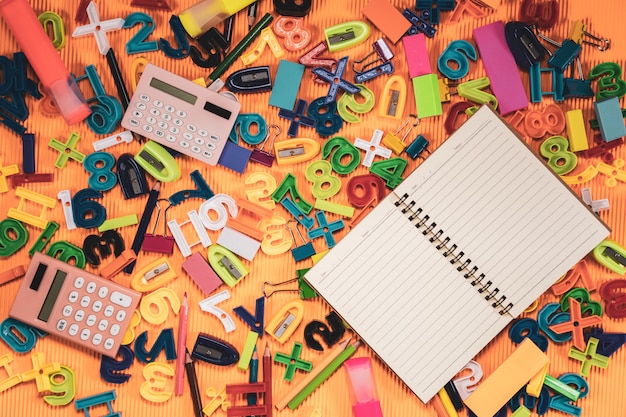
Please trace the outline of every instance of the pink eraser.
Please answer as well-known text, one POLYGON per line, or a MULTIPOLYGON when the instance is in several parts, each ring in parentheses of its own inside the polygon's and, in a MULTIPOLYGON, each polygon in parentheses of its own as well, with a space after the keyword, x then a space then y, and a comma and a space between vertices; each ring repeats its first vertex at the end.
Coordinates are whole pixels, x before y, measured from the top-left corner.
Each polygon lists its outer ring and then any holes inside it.
POLYGON ((347 372, 353 413, 354 417, 383 417, 381 406, 379 399, 371 362, 370 357, 362 357, 358 358, 352 358, 346 361, 344 365, 347 372))
POLYGON ((410 79, 423 75, 431 74, 432 72, 427 49, 424 34, 420 33, 415 35, 406 36, 402 38, 406 59, 408 66, 410 79))
POLYGON ((498 100, 500 113, 504 115, 528 107, 529 103, 527 95, 521 79, 519 71, 514 58, 506 42, 503 21, 498 21, 473 30, 473 37, 476 42, 487 75, 490 81, 491 89, 498 100))
POLYGON ((205 295, 212 293, 215 289, 219 287, 223 282, 200 253, 195 252, 184 261, 181 265, 184 270, 188 273, 197 285, 198 285, 205 295))

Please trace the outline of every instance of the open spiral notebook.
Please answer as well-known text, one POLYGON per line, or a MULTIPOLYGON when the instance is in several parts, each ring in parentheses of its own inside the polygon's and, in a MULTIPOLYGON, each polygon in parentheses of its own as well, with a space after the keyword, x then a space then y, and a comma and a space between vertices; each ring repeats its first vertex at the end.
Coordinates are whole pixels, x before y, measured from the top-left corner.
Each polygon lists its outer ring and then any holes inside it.
POLYGON ((490 107, 483 106, 375 208, 315 266, 304 277, 421 400, 426 402, 509 323, 611 232, 608 228, 527 146, 490 107))

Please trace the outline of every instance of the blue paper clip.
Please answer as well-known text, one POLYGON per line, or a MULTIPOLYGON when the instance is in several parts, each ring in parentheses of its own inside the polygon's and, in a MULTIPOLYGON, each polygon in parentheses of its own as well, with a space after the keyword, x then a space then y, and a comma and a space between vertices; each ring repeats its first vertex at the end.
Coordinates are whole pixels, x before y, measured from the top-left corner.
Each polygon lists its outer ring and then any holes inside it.
POLYGON ((271 75, 269 66, 260 66, 256 67, 246 68, 234 72, 226 79, 225 86, 231 91, 238 93, 253 93, 271 91, 272 85, 271 75))
POLYGON ((309 117, 304 114, 307 107, 307 101, 302 99, 298 99, 296 106, 295 111, 280 109, 278 115, 283 118, 290 120, 290 126, 287 133, 289 137, 294 137, 297 135, 299 127, 301 124, 308 127, 315 128, 317 124, 317 120, 309 117))
POLYGON ((304 226, 307 230, 311 228, 314 224, 314 220, 306 215, 306 213, 301 210, 299 206, 294 203, 289 197, 285 197, 281 200, 281 204, 295 219, 297 221, 304 226))
POLYGON ((249 312, 242 306, 237 307, 232 310, 245 322, 250 326, 251 330, 257 333, 259 337, 263 337, 264 333, 264 317, 265 301, 265 297, 259 297, 256 301, 255 310, 255 314, 253 315, 249 312))
POLYGON ((350 83, 342 78, 346 68, 348 59, 348 55, 338 60, 337 67, 334 73, 322 67, 313 68, 312 72, 320 78, 330 84, 330 87, 325 100, 325 105, 335 101, 339 89, 341 89, 347 93, 352 94, 357 94, 361 89, 350 83))
POLYGON ((401 13, 412 25, 407 32, 410 35, 414 35, 420 32, 424 33, 427 37, 431 38, 437 33, 437 29, 430 24, 426 19, 430 19, 430 14, 427 10, 423 10, 420 17, 408 8, 407 8, 401 13))
POLYGON ((172 47, 169 41, 161 37, 159 41, 160 48, 168 57, 176 59, 181 59, 188 56, 190 47, 184 28, 178 16, 176 15, 172 15, 169 20, 169 24, 172 31, 179 46, 178 49, 172 47))

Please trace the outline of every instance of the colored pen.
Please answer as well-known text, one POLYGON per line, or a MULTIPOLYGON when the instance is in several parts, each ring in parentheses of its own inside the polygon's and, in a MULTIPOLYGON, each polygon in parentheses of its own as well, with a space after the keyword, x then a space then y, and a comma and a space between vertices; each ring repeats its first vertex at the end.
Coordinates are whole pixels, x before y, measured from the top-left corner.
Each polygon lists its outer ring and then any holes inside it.
POLYGON ((190 355, 187 349, 185 351, 185 367, 187 378, 190 388, 193 404, 194 409, 195 417, 203 417, 203 414, 202 410, 203 408, 201 396, 199 389, 197 377, 193 360, 190 355))
POLYGON ((262 30, 272 22, 273 17, 270 13, 266 13, 259 21, 241 41, 240 43, 236 45, 233 49, 224 59, 221 64, 219 64, 209 76, 210 81, 214 81, 222 75, 233 63, 251 44, 260 34, 262 30))
MULTIPOLYGON (((161 183, 157 181, 149 194, 149 196, 137 230, 131 248, 137 255, 140 250, 148 227, 159 196, 161 183)), ((136 262, 135 260, 124 269, 125 273, 129 274, 133 272, 136 262)))
POLYGON ((188 310, 189 310, 187 293, 185 291, 179 314, 178 340, 177 351, 176 369, 175 376, 175 395, 182 395, 183 393, 185 358, 187 333, 188 319, 188 310))
POLYGON ((296 408, 317 388, 326 380, 348 359, 352 356, 360 345, 360 340, 354 343, 349 345, 312 379, 310 383, 288 403, 288 407, 292 410, 296 408))
POLYGON ((266 390, 264 399, 264 403, 266 407, 266 417, 272 417, 273 413, 272 388, 272 362, 271 353, 267 341, 266 344, 263 359, 263 380, 266 386, 266 390))
MULTIPOLYGON (((255 345, 251 359, 250 363, 250 367, 249 382, 252 383, 256 383, 258 380, 258 355, 257 350, 255 345)), ((257 393, 249 393, 247 396, 248 405, 256 405, 257 401, 257 393)), ((253 417, 255 416, 250 416, 253 417)))
POLYGON ((251 30, 254 25, 256 21, 257 15, 258 0, 254 2, 248 7, 247 13, 248 11, 248 20, 249 30, 251 30))
POLYGON ((90 115, 91 111, 71 74, 61 59, 31 6, 27 0, 5 0, 0 3, 0 13, 29 62, 47 93, 54 98, 56 106, 68 125, 78 123, 90 115))

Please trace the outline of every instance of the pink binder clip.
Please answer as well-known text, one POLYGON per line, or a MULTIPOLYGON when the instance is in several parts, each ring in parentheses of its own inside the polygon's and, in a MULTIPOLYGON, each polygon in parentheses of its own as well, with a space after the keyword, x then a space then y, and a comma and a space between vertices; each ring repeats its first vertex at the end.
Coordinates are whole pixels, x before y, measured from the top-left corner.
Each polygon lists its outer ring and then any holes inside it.
POLYGON ((346 361, 344 366, 347 372, 352 402, 352 408, 354 417, 383 417, 382 411, 375 382, 370 357, 362 357, 360 358, 353 358, 346 361))
POLYGON ((152 233, 145 234, 141 250, 148 252, 153 252, 165 254, 172 254, 175 241, 174 237, 170 236, 167 236, 167 211, 171 206, 165 209, 164 220, 164 235, 155 235, 161 214, 161 210, 158 201, 167 201, 167 199, 160 199, 156 201, 157 215, 152 233))

